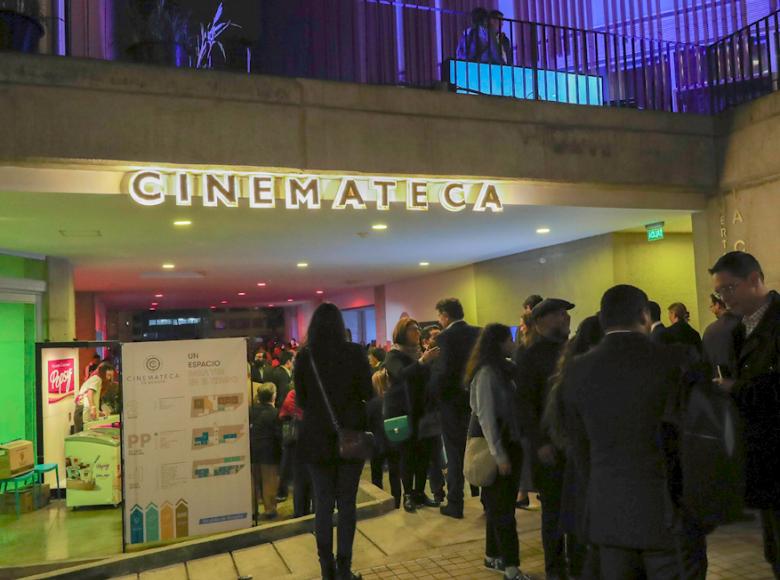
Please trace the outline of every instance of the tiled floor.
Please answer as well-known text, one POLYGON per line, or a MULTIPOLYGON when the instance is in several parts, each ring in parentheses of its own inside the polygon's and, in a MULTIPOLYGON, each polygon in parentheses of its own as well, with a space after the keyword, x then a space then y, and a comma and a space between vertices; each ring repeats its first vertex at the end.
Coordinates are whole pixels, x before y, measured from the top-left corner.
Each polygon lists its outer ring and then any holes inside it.
MULTIPOLYGON (((395 511, 380 517, 359 522, 354 547, 354 567, 362 573, 365 580, 406 579, 500 579, 500 575, 482 569, 484 545, 484 517, 478 501, 472 500, 467 505, 464 519, 458 521, 443 517, 434 510, 420 510, 416 515, 395 511)), ((318 569, 314 539, 310 533, 232 553, 232 568, 227 554, 187 563, 167 572, 166 576, 141 575, 141 579, 157 577, 203 578, 233 580, 239 576, 250 576, 257 580, 276 578, 293 580, 317 578, 318 569)), ((755 520, 720 529, 709 538, 709 580, 772 580, 771 572, 763 559, 760 530, 755 520)), ((521 542, 522 568, 536 580, 544 579, 543 557, 539 533, 540 512, 535 510, 518 512, 518 528, 521 542)))

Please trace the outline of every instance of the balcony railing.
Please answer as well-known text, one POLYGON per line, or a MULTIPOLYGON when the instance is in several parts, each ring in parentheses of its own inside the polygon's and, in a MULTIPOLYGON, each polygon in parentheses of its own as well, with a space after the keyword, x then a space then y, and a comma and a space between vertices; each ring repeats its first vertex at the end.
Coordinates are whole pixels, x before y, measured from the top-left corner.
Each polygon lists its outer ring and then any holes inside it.
MULTIPOLYGON (((483 31, 479 50, 462 49, 472 18, 465 12, 415 4, 413 0, 266 0, 253 12, 243 14, 246 19, 260 22, 258 30, 249 33, 250 26, 228 30, 224 38, 225 61, 219 54, 212 65, 217 69, 370 84, 447 89, 455 92, 588 105, 710 115, 778 89, 778 53, 780 49, 778 11, 708 47, 501 18, 489 34, 483 31), (503 44, 497 40, 497 29, 506 37, 503 44)), ((195 66, 195 50, 189 46, 149 42, 130 44, 135 31, 125 31, 128 0, 95 0, 101 8, 100 29, 90 34, 101 39, 102 57, 181 66, 195 66)), ((66 48, 88 36, 75 32, 72 42, 54 37, 55 43, 66 48)), ((57 29, 67 30, 60 22, 57 29)))

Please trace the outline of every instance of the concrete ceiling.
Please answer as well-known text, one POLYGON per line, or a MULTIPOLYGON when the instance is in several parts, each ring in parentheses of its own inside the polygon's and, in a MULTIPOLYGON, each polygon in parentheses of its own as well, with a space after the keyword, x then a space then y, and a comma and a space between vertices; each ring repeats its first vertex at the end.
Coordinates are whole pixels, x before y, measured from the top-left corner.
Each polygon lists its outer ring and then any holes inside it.
POLYGON ((227 300, 230 306, 256 306, 314 299, 316 290, 324 290, 326 295, 349 288, 371 286, 559 243, 642 226, 659 220, 677 223, 685 211, 534 206, 506 206, 504 213, 449 213, 436 206, 427 212, 409 212, 394 206, 389 212, 366 211, 250 210, 244 206, 234 209, 172 206, 142 207, 119 195, 0 193, 0 249, 66 257, 74 262, 76 289, 101 293, 110 309, 146 308, 156 300, 161 309, 207 307, 227 300), (191 219, 194 225, 181 229, 172 225, 175 219, 191 219), (387 223, 387 232, 373 232, 373 223, 387 223), (162 263, 174 263, 176 267, 170 274, 162 270, 162 263), (552 229, 546 236, 535 233, 540 226, 552 229), (299 261, 310 264, 306 270, 295 267, 299 261), (428 268, 419 267, 421 261, 431 262, 428 268), (155 293, 165 294, 163 299, 155 300, 155 293))

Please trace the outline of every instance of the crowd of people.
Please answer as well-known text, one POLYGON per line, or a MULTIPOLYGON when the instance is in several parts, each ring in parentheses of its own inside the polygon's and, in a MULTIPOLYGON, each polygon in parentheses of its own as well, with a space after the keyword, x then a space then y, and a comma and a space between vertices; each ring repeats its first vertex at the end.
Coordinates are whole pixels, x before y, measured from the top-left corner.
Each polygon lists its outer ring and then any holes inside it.
MULTIPOLYGON (((683 303, 667 306, 668 327, 662 322, 661 308, 639 288, 621 284, 604 292, 598 313, 587 313, 571 338, 571 301, 532 295, 525 302, 516 338, 507 325, 492 323, 481 329, 466 323, 462 304, 453 297, 437 302, 438 323, 423 327, 406 314, 394 326, 390 350, 349 343, 340 310, 327 302, 316 309, 303 347, 278 351, 276 368, 262 361, 261 382, 253 417, 253 454, 257 459, 256 482, 268 514, 275 514, 275 481, 281 491, 293 479, 296 516, 315 512, 316 542, 324 578, 359 578, 351 569, 358 483, 366 460, 370 461, 372 483, 383 488, 386 475, 397 508, 411 512, 437 506, 442 517, 464 518, 464 494, 480 495, 485 514, 485 567, 513 580, 530 578, 522 570, 514 510, 527 504, 529 490, 539 494, 545 569, 547 579, 705 579, 707 567, 706 537, 716 526, 742 516, 742 505, 761 511, 766 559, 780 579, 780 374, 780 295, 766 287, 760 264, 749 253, 733 252, 722 256, 712 268, 711 310, 716 318, 701 337, 689 323, 690 315, 683 303), (714 402, 716 409, 733 409, 738 421, 721 431, 737 443, 703 449, 694 445, 720 440, 721 430, 701 436, 687 423, 703 401, 714 402), (338 554, 333 553, 333 511, 338 506, 338 554), (737 465, 744 487, 724 484, 737 465), (703 480, 708 488, 699 493, 695 486, 703 480), (476 472, 482 489, 471 486, 476 472), (720 447, 741 447, 741 454, 720 447)), ((714 413, 711 426, 732 415, 714 413)))

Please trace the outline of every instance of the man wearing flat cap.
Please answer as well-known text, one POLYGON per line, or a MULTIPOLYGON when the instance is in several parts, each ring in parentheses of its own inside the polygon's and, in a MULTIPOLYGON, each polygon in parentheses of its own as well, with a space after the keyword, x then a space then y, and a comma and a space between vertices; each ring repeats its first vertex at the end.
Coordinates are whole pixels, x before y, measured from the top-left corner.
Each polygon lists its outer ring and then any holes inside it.
POLYGON ((542 423, 542 419, 550 388, 550 379, 555 372, 558 360, 570 334, 571 317, 568 312, 576 306, 565 300, 554 298, 547 298, 538 303, 531 312, 531 319, 538 333, 538 339, 518 357, 518 415, 524 419, 526 434, 530 442, 534 481, 539 492, 542 505, 542 540, 545 558, 546 578, 567 578, 565 544, 559 525, 560 508, 565 464, 565 457, 556 451, 542 423))

